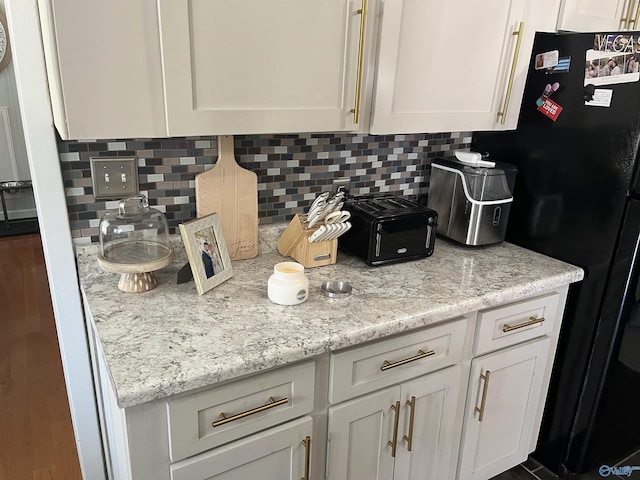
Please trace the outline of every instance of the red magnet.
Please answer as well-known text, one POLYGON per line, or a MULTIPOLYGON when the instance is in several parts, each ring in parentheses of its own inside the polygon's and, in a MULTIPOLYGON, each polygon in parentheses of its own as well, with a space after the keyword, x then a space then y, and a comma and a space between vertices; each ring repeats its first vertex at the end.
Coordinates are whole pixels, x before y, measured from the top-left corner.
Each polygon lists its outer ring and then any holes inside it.
POLYGON ((555 102, 549 98, 544 98, 543 103, 537 109, 551 119, 551 120, 556 121, 561 112, 563 108, 555 102))

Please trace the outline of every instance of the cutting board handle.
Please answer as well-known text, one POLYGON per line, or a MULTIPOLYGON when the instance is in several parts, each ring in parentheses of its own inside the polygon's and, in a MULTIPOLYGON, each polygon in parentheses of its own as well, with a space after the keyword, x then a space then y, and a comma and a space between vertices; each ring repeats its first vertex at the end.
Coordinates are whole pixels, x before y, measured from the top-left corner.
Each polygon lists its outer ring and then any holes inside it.
POLYGON ((234 153, 234 139, 233 135, 218 135, 218 159, 216 163, 214 168, 220 166, 231 166, 235 167, 237 165, 234 153))

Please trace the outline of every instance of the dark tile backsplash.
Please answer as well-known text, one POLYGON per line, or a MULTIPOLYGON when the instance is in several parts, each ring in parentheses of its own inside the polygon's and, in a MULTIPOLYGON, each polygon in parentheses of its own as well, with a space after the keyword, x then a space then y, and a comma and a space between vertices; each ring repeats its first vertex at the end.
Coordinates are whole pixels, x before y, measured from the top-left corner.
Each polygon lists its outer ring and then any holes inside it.
MULTIPOLYGON (((432 157, 452 156, 455 149, 468 149, 471 139, 471 132, 375 136, 351 134, 239 135, 234 137, 236 159, 242 167, 255 171, 258 177, 259 222, 263 224, 289 221, 294 214, 303 212, 319 192, 331 189, 334 178, 350 177, 352 194, 391 192, 416 200, 428 190, 428 168, 432 157)), ((151 205, 165 213, 171 233, 177 233, 178 224, 195 218, 195 175, 212 167, 217 159, 217 136, 205 137, 112 140, 108 141, 58 141, 72 234, 76 243, 98 242, 98 223, 106 210, 117 208, 118 201, 96 201, 93 196, 89 158, 96 156, 137 156, 140 191, 148 197, 151 205)))

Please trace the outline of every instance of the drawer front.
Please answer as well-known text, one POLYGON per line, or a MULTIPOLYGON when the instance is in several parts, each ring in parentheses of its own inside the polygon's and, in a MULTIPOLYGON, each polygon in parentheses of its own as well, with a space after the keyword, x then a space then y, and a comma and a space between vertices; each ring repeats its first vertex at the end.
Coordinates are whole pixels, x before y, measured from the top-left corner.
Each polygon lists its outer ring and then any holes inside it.
POLYGON ((481 311, 478 316, 478 321, 475 346, 475 354, 482 354, 512 345, 550 333, 562 312, 558 312, 559 293, 550 294, 487 310, 481 311))
POLYGON ((309 478, 306 471, 306 459, 313 440, 313 419, 307 416, 213 450, 174 464, 170 465, 171 480, 211 480, 292 479, 309 478))
POLYGON ((173 463, 186 457, 229 442, 304 415, 313 411, 315 362, 307 362, 302 364, 279 369, 198 393, 176 398, 168 402, 168 412, 170 455, 173 463))
POLYGON ((467 320, 462 318, 457 320, 385 340, 357 347, 331 355, 329 401, 334 404, 445 367, 461 361, 467 327, 467 320))

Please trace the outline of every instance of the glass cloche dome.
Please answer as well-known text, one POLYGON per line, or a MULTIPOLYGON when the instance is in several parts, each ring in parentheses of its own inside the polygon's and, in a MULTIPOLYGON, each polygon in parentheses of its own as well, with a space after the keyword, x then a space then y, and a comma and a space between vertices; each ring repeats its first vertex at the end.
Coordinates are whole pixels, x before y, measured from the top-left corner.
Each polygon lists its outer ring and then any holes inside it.
POLYGON ((118 210, 105 212, 99 224, 100 251, 98 255, 98 263, 105 271, 122 274, 119 284, 120 289, 127 292, 140 292, 149 290, 158 285, 153 272, 170 264, 173 258, 173 250, 169 242, 168 226, 163 213, 149 206, 147 197, 142 194, 121 199, 118 210))

